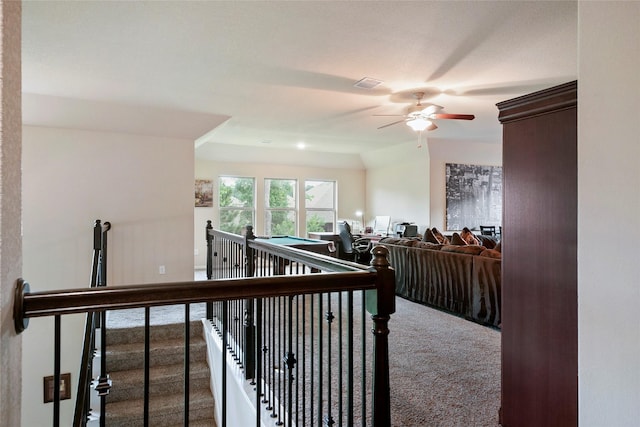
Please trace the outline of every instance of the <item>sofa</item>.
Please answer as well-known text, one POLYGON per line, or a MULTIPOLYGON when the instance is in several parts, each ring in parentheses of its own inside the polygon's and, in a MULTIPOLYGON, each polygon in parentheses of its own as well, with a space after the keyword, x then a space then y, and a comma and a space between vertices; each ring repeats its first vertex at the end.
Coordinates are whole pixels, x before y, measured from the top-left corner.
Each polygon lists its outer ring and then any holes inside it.
POLYGON ((389 249, 391 267, 395 268, 396 286, 396 294, 407 299, 431 306, 452 313, 481 324, 499 328, 501 321, 501 255, 499 251, 488 247, 496 244, 484 239, 479 240, 486 245, 459 245, 430 243, 414 238, 400 238, 388 237, 380 240, 379 244, 383 245, 389 249))

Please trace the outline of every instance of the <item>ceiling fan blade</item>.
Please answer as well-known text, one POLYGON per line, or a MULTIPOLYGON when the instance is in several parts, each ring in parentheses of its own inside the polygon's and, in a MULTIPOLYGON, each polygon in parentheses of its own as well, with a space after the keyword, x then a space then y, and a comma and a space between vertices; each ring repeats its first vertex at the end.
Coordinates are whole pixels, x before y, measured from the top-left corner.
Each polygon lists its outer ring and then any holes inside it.
POLYGON ((402 119, 382 126, 377 128, 377 129, 381 129, 397 124, 405 121, 406 120, 402 119))
POLYGON ((435 123, 431 122, 431 123, 425 130, 427 131, 431 131, 437 129, 438 127, 435 123))
POLYGON ((422 114, 425 115, 430 115, 434 114, 438 111, 442 110, 444 107, 434 104, 430 104, 432 105, 428 105, 422 110, 422 114))
POLYGON ((468 120, 472 120, 476 117, 474 115, 466 114, 456 114, 438 113, 434 113, 436 114, 431 114, 430 117, 434 119, 453 119, 468 120))

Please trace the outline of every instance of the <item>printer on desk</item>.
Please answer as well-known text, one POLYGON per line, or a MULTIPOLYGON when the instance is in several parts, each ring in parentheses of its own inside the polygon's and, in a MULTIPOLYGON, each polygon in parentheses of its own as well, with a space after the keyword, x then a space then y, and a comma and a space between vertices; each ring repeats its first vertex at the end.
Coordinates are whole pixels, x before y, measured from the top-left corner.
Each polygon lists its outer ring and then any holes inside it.
POLYGON ((408 223, 399 223, 395 225, 395 232, 394 234, 398 237, 417 237, 418 233, 417 225, 408 223))

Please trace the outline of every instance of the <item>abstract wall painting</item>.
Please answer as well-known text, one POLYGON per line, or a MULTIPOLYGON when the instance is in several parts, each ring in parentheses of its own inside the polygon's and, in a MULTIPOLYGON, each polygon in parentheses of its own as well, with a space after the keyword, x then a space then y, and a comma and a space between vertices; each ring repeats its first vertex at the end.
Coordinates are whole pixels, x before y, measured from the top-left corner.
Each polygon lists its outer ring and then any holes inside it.
POLYGON ((491 225, 500 226, 502 222, 502 205, 503 183, 502 166, 492 166, 460 164, 446 163, 446 229, 454 231, 467 227, 471 229, 479 229, 479 225, 491 225))

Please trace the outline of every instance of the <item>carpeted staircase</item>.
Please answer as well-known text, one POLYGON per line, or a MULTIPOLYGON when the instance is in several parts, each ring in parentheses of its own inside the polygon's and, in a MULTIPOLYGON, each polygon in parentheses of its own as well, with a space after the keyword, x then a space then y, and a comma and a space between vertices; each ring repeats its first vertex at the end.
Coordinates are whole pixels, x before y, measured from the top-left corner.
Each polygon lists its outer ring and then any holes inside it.
MULTIPOLYGON (((143 400, 144 328, 140 326, 128 328, 110 328, 107 332, 107 369, 112 381, 112 387, 107 399, 106 411, 107 425, 111 427, 143 425, 143 400)), ((150 329, 150 377, 149 426, 183 426, 184 400, 184 324, 170 324, 168 325, 152 325, 150 329)), ((192 321, 190 328, 190 374, 189 425, 193 427, 215 427, 214 414, 214 403, 210 387, 210 375, 206 357, 206 344, 203 337, 203 330, 201 321, 192 321)))

